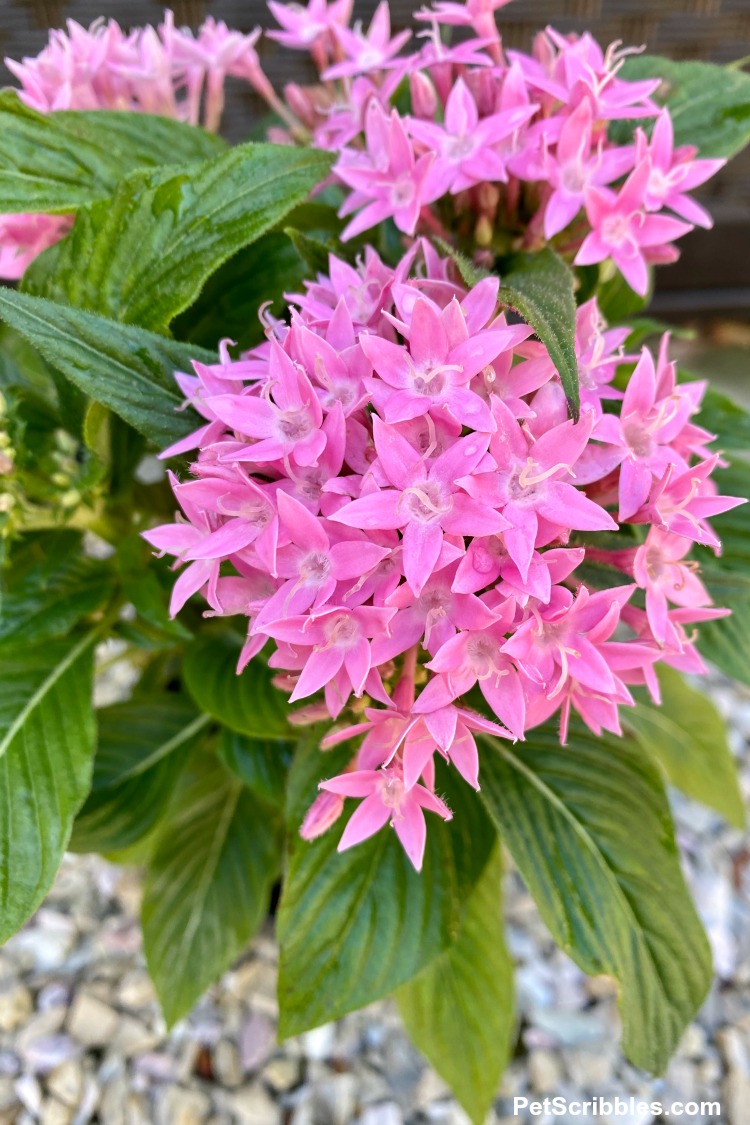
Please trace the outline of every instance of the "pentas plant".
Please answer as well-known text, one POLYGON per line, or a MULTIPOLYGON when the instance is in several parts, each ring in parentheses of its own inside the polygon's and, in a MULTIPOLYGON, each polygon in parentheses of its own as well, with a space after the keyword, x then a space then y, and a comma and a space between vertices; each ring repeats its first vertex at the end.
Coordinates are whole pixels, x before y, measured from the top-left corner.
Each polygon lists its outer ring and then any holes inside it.
POLYGON ((259 30, 239 33, 209 18, 195 34, 174 24, 125 31, 111 21, 54 32, 39 57, 8 65, 21 88, 0 92, 0 271, 12 284, 0 289, 0 516, 4 587, 0 611, 0 752, 0 941, 20 927, 45 897, 66 847, 144 868, 143 946, 168 1023, 184 1017, 272 913, 280 946, 280 1036, 294 1035, 393 993, 410 1033, 477 1123, 484 1121, 516 1038, 511 964, 502 933, 502 853, 526 881, 554 938, 585 972, 617 980, 626 1057, 652 1074, 663 1070, 711 984, 710 952, 681 873, 665 787, 667 781, 742 827, 745 815, 723 722, 694 678, 711 667, 750 681, 746 412, 670 358, 670 328, 642 315, 654 265, 676 259, 675 239, 712 220, 692 194, 750 139, 750 78, 740 69, 670 61, 546 29, 527 54, 505 48, 496 23, 498 1, 441 2, 416 14, 416 33, 394 28, 384 3, 364 28, 347 0, 274 3, 272 42, 310 54, 319 82, 275 92, 258 61, 259 30), (271 107, 268 142, 229 146, 218 134, 226 80, 245 82, 271 107))
POLYGON ((194 364, 195 375, 179 375, 180 388, 208 423, 165 453, 166 458, 198 446, 190 480, 171 479, 181 519, 143 533, 150 543, 185 565, 172 594, 173 614, 198 590, 215 616, 245 614, 249 633, 238 660, 239 672, 272 641, 269 667, 285 671, 275 682, 290 691, 290 704, 324 693, 308 717, 338 719, 350 703, 368 697, 363 720, 325 735, 324 747, 367 734, 343 774, 325 781, 300 830, 307 840, 332 826, 347 797, 364 799, 339 839, 342 851, 390 823, 418 871, 422 866, 426 835, 424 808, 450 820, 450 808, 435 792, 435 754, 443 756, 477 790, 480 760, 472 731, 517 740, 559 711, 561 744, 565 745, 572 711, 595 733, 621 733, 619 708, 634 702, 628 685, 646 684, 658 704, 657 662, 706 671, 695 646, 670 615, 687 608, 698 620, 723 616, 685 558, 695 543, 721 548, 708 519, 743 502, 718 493, 710 475, 720 459, 705 448, 715 437, 695 423, 706 384, 678 382, 663 338, 657 361, 645 347, 623 394, 612 387, 627 331, 606 333, 593 298, 577 316, 579 371, 585 350, 598 358, 578 422, 571 421, 559 375, 527 325, 510 325, 498 304, 499 278, 487 277, 469 289, 452 279, 451 263, 418 242, 392 270, 373 251, 355 268, 338 259, 290 305, 290 323, 272 322, 265 343, 232 361, 225 340, 218 365, 194 364), (651 525, 642 547, 610 553, 576 544, 576 532, 618 532, 620 524, 651 525), (591 554, 634 578, 592 592, 577 572, 591 554), (637 589, 645 591, 645 620, 628 620, 627 607, 637 589), (491 717, 476 714, 466 696, 478 685, 491 717))

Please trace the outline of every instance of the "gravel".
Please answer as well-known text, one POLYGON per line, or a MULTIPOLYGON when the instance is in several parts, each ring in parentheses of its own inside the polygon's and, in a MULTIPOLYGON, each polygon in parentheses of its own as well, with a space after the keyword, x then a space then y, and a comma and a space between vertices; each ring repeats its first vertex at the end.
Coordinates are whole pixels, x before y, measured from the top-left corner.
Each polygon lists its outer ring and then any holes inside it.
MULTIPOLYGON (((467 1125, 467 1119, 444 1084, 410 1045, 391 1002, 383 1002, 277 1046, 276 952, 270 927, 260 934, 248 952, 183 1022, 167 1033, 144 963, 137 917, 140 889, 138 872, 113 867, 97 857, 67 856, 47 901, 27 926, 0 950, 0 1125, 350 1125, 467 1125)), ((518 876, 509 873, 506 903, 509 945, 516 962, 520 1025, 518 1046, 488 1121, 495 1124, 608 1121, 606 1116, 513 1117, 513 1097, 635 1097, 648 1101, 721 1101, 723 1117, 691 1116, 689 1121, 745 1125, 750 1105, 750 840, 711 812, 675 795, 674 808, 688 878, 714 950, 717 978, 699 1017, 688 1029, 665 1077, 654 1081, 625 1062, 618 1047, 619 1029, 614 984, 604 977, 589 981, 553 944, 518 876)), ((750 799, 750 694, 716 680, 711 695, 730 721, 732 747, 738 758, 745 793, 750 799)), ((611 1125, 649 1125, 653 1116, 612 1116, 611 1125)))

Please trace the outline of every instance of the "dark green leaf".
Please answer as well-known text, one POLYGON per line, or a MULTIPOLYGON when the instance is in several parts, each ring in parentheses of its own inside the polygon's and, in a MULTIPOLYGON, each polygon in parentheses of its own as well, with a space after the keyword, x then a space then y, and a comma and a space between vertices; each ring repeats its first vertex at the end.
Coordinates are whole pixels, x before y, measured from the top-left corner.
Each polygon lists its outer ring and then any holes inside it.
POLYGON ((359 740, 348 740, 324 752, 319 749, 320 735, 312 730, 302 729, 299 734, 291 768, 287 776, 286 788, 285 817, 289 832, 297 832, 310 806, 317 795, 319 781, 341 773, 357 752, 359 740))
MULTIPOLYGON (((655 337, 660 337, 669 332, 672 338, 690 340, 694 338, 695 334, 692 330, 673 326, 658 319, 646 316, 637 316, 629 319, 628 324, 630 331, 624 346, 631 354, 639 349, 645 343, 655 337)), ((654 348, 658 347, 658 342, 654 340, 654 348)))
POLYGON ((287 697, 272 684, 270 670, 256 658, 238 677, 236 667, 242 643, 235 635, 226 632, 204 635, 189 646, 183 664, 183 671, 187 688, 200 708, 231 729, 255 739, 287 739, 291 733, 288 721, 289 709, 287 697))
POLYGON ((448 844, 441 826, 430 822, 422 874, 416 874, 393 832, 385 827, 375 837, 339 855, 335 850, 342 831, 338 825, 313 843, 294 840, 278 918, 278 936, 281 948, 279 988, 281 1037, 287 1037, 335 1019, 384 996, 416 974, 449 944, 456 930, 457 888, 450 884, 451 867, 448 844))
POLYGON ((7 580, 0 596, 0 642, 10 641, 18 645, 33 644, 68 632, 84 617, 105 605, 113 592, 113 574, 109 565, 86 557, 83 553, 81 534, 73 531, 62 531, 30 536, 24 541, 22 549, 13 556, 7 580))
POLYGON ((193 634, 178 620, 170 618, 168 611, 169 596, 161 584, 155 572, 151 570, 146 570, 138 576, 130 575, 123 580, 122 587, 123 595, 134 608, 138 616, 156 632, 155 640, 160 637, 166 642, 189 641, 193 634))
MULTIPOLYGON (((310 741, 299 748, 289 779, 289 801, 292 847, 277 925, 281 952, 279 987, 281 1035, 289 1036, 326 1022, 383 996, 410 979, 447 948, 456 935, 461 902, 471 891, 487 864, 496 838, 491 824, 465 783, 451 784, 448 802, 455 816, 448 825, 428 813, 427 846, 422 874, 415 873, 393 831, 386 827, 369 840, 340 854, 336 850, 344 825, 354 808, 347 808, 339 823, 310 844, 300 840, 296 830, 303 815, 316 795, 318 780, 340 771, 356 748, 351 743, 321 754, 310 741)), ((437 788, 444 793, 447 779, 442 774, 437 788)))
POLYGON ((286 226, 283 233, 288 237, 305 270, 305 276, 315 277, 320 273, 327 274, 329 267, 329 254, 333 247, 290 226, 286 226))
POLYGON ((159 637, 166 642, 191 640, 192 634, 183 623, 169 616, 169 599, 174 580, 174 573, 164 560, 156 558, 152 550, 139 534, 132 533, 120 541, 117 552, 123 595, 135 610, 142 623, 146 623, 156 634, 155 639, 159 637))
POLYGON ((572 417, 577 420, 580 407, 578 368, 575 349, 576 311, 574 292, 574 276, 570 268, 549 248, 535 253, 524 253, 516 255, 507 262, 501 276, 500 300, 517 311, 532 328, 547 349, 563 385, 572 417))
POLYGON ((51 886, 69 839, 73 819, 89 789, 95 737, 92 691, 94 633, 88 633, 21 649, 5 644, 0 650, 0 789, 4 795, 0 808, 0 944, 9 938, 37 908, 51 886))
POLYGON ((39 113, 23 104, 13 90, 0 91, 0 212, 25 212, 66 213, 94 200, 107 198, 123 178, 138 168, 202 161, 226 149, 225 142, 203 130, 169 119, 147 114, 111 111, 39 113))
POLYGON ((315 149, 262 145, 241 145, 204 164, 178 172, 162 169, 123 180, 112 198, 82 209, 57 259, 55 271, 43 295, 149 329, 162 329, 195 301, 208 277, 238 251, 257 240, 295 207, 326 174, 332 161, 329 155, 315 149))
POLYGON ((130 847, 151 833, 163 816, 188 753, 208 726, 210 718, 198 714, 186 697, 173 693, 164 692, 157 695, 136 694, 131 700, 98 711, 99 733, 91 791, 75 822, 71 843, 72 850, 84 852, 114 852, 130 847))
POLYGON ((278 828, 267 804, 260 801, 213 756, 197 755, 175 797, 173 807, 158 840, 146 877, 142 915, 146 960, 169 1025, 187 1014, 202 994, 238 956, 266 916, 271 886, 279 871, 278 828))
MULTIPOLYGON (((473 789, 452 769, 439 759, 436 763, 436 790, 447 803, 453 814, 453 818, 446 827, 446 835, 451 854, 451 862, 456 872, 459 898, 462 902, 479 879, 491 857, 497 840, 496 828, 473 789)), ((430 828, 435 824, 435 817, 428 821, 430 828)))
POLYGON ((450 257, 453 261, 464 284, 468 287, 472 287, 492 274, 486 269, 475 265, 465 254, 453 247, 442 238, 435 238, 435 243, 441 253, 450 257))
POLYGON ((698 648, 702 656, 722 671, 730 678, 750 686, 750 595, 746 595, 740 600, 719 598, 723 601, 732 601, 732 613, 730 617, 701 624, 699 629, 698 648))
POLYGON ((634 292, 618 269, 612 276, 598 286, 596 293, 597 302, 601 313, 607 323, 614 325, 628 324, 646 308, 649 302, 649 297, 640 295, 634 292))
POLYGON ((593 735, 577 721, 572 727, 568 746, 561 748, 556 731, 547 726, 530 732, 528 741, 514 746, 499 740, 484 739, 481 770, 483 802, 494 819, 556 942, 589 974, 610 974, 619 981, 624 1053, 636 1065, 653 1072, 663 1071, 685 1028, 703 1000, 711 980, 711 952, 682 878, 668 803, 656 767, 633 739, 593 735))
POLYGON ((634 733, 641 745, 663 768, 670 782, 690 797, 714 808, 736 827, 743 828, 746 822, 744 803, 739 787, 736 767, 728 742, 724 721, 711 701, 705 694, 689 686, 679 672, 663 664, 658 670, 662 701, 659 707, 641 698, 635 707, 622 710, 623 721, 634 733))
POLYGON ((142 434, 161 447, 184 436, 196 427, 196 416, 188 412, 176 412, 182 404, 182 397, 173 379, 174 370, 189 370, 191 358, 207 362, 215 362, 215 356, 193 345, 186 345, 131 325, 124 325, 86 311, 71 308, 37 297, 0 288, 0 318, 23 335, 52 364, 85 394, 109 407, 142 434))
MULTIPOLYGON (((675 144, 695 146, 702 158, 732 157, 750 141, 750 76, 741 70, 699 61, 677 61, 659 56, 639 55, 627 59, 619 75, 632 81, 658 77, 662 83, 654 96, 658 103, 668 106, 674 124, 675 144)), ((650 126, 652 122, 619 122, 613 136, 622 143, 631 135, 636 124, 650 126)))
POLYGON ((0 389, 6 391, 11 389, 20 391, 23 398, 48 411, 51 419, 55 419, 59 412, 60 405, 58 401, 55 383, 47 364, 24 337, 15 332, 3 323, 0 327, 0 389))
POLYGON ((175 336, 211 348, 216 347, 221 338, 230 337, 242 350, 253 346, 263 339, 263 329, 258 317, 260 307, 270 301, 271 314, 282 315, 284 307, 283 293, 298 291, 303 280, 309 272, 286 236, 279 231, 271 231, 235 255, 208 278, 196 302, 176 319, 172 326, 175 336))
MULTIPOLYGON (((717 447, 723 450, 730 450, 750 452, 750 413, 721 391, 709 385, 702 401, 699 419, 699 424, 718 436, 717 447)), ((684 378, 688 373, 681 369, 679 374, 684 378)), ((750 468, 747 472, 747 478, 750 482, 750 468)), ((689 378, 700 378, 690 374, 689 378)))
POLYGON ((279 739, 265 740, 251 739, 233 730, 225 729, 220 734, 217 752, 228 769, 259 796, 281 808, 284 806, 287 776, 293 755, 293 744, 279 739))
POLYGON ((497 1091, 502 1073, 509 1058, 515 1026, 513 968, 504 940, 501 900, 502 864, 499 848, 469 896, 463 908, 457 939, 449 948, 417 976, 397 991, 397 1002, 408 1033, 432 1065, 451 1087, 457 1098, 476 1125, 483 1125, 497 1091))
MULTIPOLYGON (((722 544, 722 554, 718 557, 705 548, 699 552, 703 578, 717 604, 737 611, 750 604, 750 504, 744 503, 712 519, 711 524, 722 544)), ((716 472, 713 477, 720 493, 730 496, 741 497, 748 495, 748 482, 750 471, 748 464, 738 457, 730 468, 716 472)), ((718 632, 727 628, 727 622, 719 621, 701 628, 700 637, 714 630, 718 632)), ((729 675, 735 674, 730 670, 729 675)))

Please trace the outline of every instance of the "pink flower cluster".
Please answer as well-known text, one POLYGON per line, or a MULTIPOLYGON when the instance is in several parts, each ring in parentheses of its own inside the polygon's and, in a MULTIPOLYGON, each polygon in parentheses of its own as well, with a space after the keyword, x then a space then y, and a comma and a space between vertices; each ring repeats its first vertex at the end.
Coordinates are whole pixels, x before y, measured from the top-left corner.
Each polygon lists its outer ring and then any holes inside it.
MULTIPOLYGON (((161 26, 124 31, 113 21, 97 21, 88 31, 71 20, 67 33, 54 30, 39 57, 6 63, 21 83, 21 98, 39 110, 113 108, 157 113, 218 129, 228 74, 248 81, 283 122, 270 136, 285 143, 307 142, 339 154, 333 176, 348 191, 340 214, 351 217, 344 236, 350 238, 389 218, 404 234, 457 232, 472 245, 492 253, 520 247, 534 249, 548 242, 580 266, 612 260, 637 292, 646 293, 649 263, 675 261, 674 241, 696 225, 711 226, 710 215, 686 193, 714 175, 724 161, 696 159, 693 147, 675 148, 669 111, 658 111, 651 98, 659 80, 628 82, 617 76, 627 52, 611 46, 605 53, 588 34, 568 39, 549 29, 537 37, 531 55, 504 50, 493 13, 509 0, 469 0, 465 5, 444 0, 416 13, 425 42, 411 54, 400 53, 412 35, 407 30, 392 37, 388 0, 381 1, 367 30, 351 22, 353 0, 310 0, 307 7, 270 0, 269 6, 282 30, 268 33, 286 47, 310 52, 322 81, 312 89, 289 83, 281 100, 262 71, 255 49, 260 29, 244 36, 209 17, 196 34, 176 28, 170 11, 161 26), (617 145, 608 137, 613 121, 656 116, 651 138, 637 128, 633 144, 617 145), (470 36, 450 47, 443 42, 441 29, 464 27, 470 36), (407 84, 409 113, 396 107, 407 84)), ((31 260, 65 233, 69 220, 56 216, 0 216, 0 276, 19 278, 31 260)))
MULTIPOLYGON (((88 30, 71 19, 67 32, 51 30, 48 44, 37 57, 4 61, 20 84, 19 96, 27 105, 43 113, 61 110, 121 110, 159 114, 217 131, 223 110, 225 77, 233 76, 251 83, 267 100, 274 101, 274 94, 260 68, 255 48, 260 30, 244 36, 209 16, 196 34, 175 27, 172 12, 167 12, 160 28, 144 27, 125 33, 114 20, 97 20, 88 30)), ((0 277, 15 279, 21 277, 32 260, 66 233, 71 223, 70 217, 35 214, 0 215, 0 277)))
POLYGON ((347 848, 391 822, 417 869, 425 843, 425 808, 447 819, 451 813, 434 791, 434 755, 442 755, 473 786, 478 787, 476 732, 517 739, 558 711, 563 742, 572 709, 596 732, 620 730, 618 708, 632 703, 629 686, 645 683, 658 698, 657 660, 693 672, 703 667, 686 625, 720 615, 686 557, 694 542, 719 548, 707 519, 740 501, 718 495, 709 476, 718 459, 704 448, 713 437, 694 423, 704 389, 701 383, 678 384, 664 344, 656 360, 644 349, 623 396, 614 383, 628 330, 605 330, 593 300, 579 309, 577 343, 583 405, 579 422, 568 419, 564 391, 547 352, 524 325, 509 325, 498 304, 498 278, 487 278, 468 290, 452 277, 452 265, 419 240, 393 270, 370 248, 356 268, 331 255, 330 270, 290 300, 290 323, 268 321, 265 343, 234 360, 223 342, 218 362, 176 376, 180 387, 205 424, 163 456, 199 450, 188 480, 171 479, 182 513, 175 522, 145 532, 148 541, 183 567, 174 587, 171 613, 201 590, 213 615, 246 615, 249 628, 238 671, 271 640, 270 664, 293 702, 314 699, 290 716, 295 723, 340 715, 350 703, 357 721, 329 734, 324 746, 366 735, 345 774, 324 783, 302 829, 311 838, 337 819, 346 797, 363 798, 340 842, 347 848), (623 584, 595 590, 581 580, 580 569, 588 558, 621 569, 623 584), (622 550, 605 551, 594 533, 614 531, 632 525, 622 550))
POLYGON ((270 34, 289 47, 309 51, 320 72, 321 86, 305 89, 291 83, 284 94, 299 122, 296 137, 307 130, 314 145, 340 154, 333 173, 348 191, 340 214, 353 215, 343 237, 350 238, 389 218, 405 234, 459 231, 476 246, 494 251, 521 247, 534 250, 548 241, 580 266, 612 260, 638 294, 647 292, 649 263, 675 261, 674 241, 696 225, 711 226, 709 214, 686 194, 717 172, 723 160, 696 160, 693 147, 674 148, 672 122, 667 110, 659 111, 651 98, 660 80, 628 82, 617 75, 628 52, 615 44, 604 53, 590 35, 564 37, 549 28, 536 38, 531 55, 503 49, 493 12, 509 0, 470 0, 466 5, 441 1, 415 15, 427 29, 417 51, 401 54, 410 32, 391 35, 388 1, 380 2, 368 30, 349 26, 351 3, 312 0, 307 8, 271 2, 270 8, 284 30, 270 34), (610 126, 619 120, 656 117, 651 139, 638 127, 633 144, 618 145, 610 139, 610 126), (451 47, 442 42, 441 30, 458 26, 471 34, 451 47), (410 109, 404 112, 404 85, 410 109))

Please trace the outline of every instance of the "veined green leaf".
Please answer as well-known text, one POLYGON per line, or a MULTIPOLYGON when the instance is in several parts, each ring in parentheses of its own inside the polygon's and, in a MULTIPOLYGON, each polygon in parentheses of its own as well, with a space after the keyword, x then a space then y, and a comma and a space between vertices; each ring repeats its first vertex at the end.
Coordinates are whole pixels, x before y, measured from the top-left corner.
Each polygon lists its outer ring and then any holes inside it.
POLYGON ((278 918, 278 936, 281 947, 279 994, 281 1009, 279 1034, 285 1038, 337 1018, 390 993, 442 952, 452 940, 457 924, 457 888, 449 885, 450 865, 447 841, 440 825, 430 822, 424 864, 420 875, 413 869, 393 831, 384 828, 375 837, 340 854, 335 851, 342 830, 337 826, 313 843, 294 840, 278 918))
POLYGON ((513 965, 505 944, 501 903, 502 867, 500 853, 498 848, 464 905, 455 942, 424 970, 398 990, 396 996, 400 1012, 409 1035, 431 1064, 448 1083, 475 1125, 483 1125, 511 1052, 515 1021, 513 965))
POLYGON ((81 533, 67 530, 33 535, 25 537, 21 550, 14 553, 6 580, 0 592, 0 642, 12 641, 14 645, 29 645, 69 632, 82 618, 105 605, 112 593, 114 580, 110 565, 87 557, 83 553, 81 533))
POLYGON ((493 827, 464 782, 449 787, 442 773, 438 789, 447 796, 455 818, 448 824, 428 812, 427 842, 422 873, 416 874, 392 829, 385 827, 372 838, 340 854, 336 850, 344 825, 354 809, 349 801, 340 821, 322 836, 308 844, 296 834, 300 819, 317 794, 317 781, 342 769, 355 749, 349 744, 321 753, 310 743, 300 746, 288 781, 291 820, 291 853, 278 916, 278 934, 281 950, 279 986, 280 1034, 286 1037, 337 1018, 385 995, 414 976, 447 948, 456 937, 461 905, 484 871, 495 842, 493 827))
POLYGON ((281 867, 277 827, 270 806, 260 801, 236 778, 231 776, 214 755, 196 754, 178 790, 151 859, 145 883, 142 915, 146 960, 169 1025, 186 1015, 202 994, 238 956, 266 916, 271 886, 281 867))
MULTIPOLYGON (((750 453, 750 413, 734 401, 728 395, 710 385, 706 390, 701 406, 699 421, 707 430, 717 435, 717 447, 721 449, 750 453)), ((696 375, 689 374, 681 367, 680 372, 681 378, 701 378, 696 375)), ((750 483, 750 467, 747 468, 747 478, 750 483)))
POLYGON ((223 729, 220 735, 216 751, 226 767, 256 794, 280 808, 284 808, 287 776, 292 760, 294 747, 292 742, 278 739, 252 739, 230 729, 223 729))
POLYGON ((0 318, 23 335, 43 356, 84 393, 107 406, 161 448, 197 428, 195 415, 177 412, 183 399, 173 379, 174 370, 190 370, 191 358, 211 363, 216 357, 194 345, 186 345, 131 325, 125 325, 95 314, 22 293, 0 288, 0 318))
POLYGON ((574 276, 571 270, 555 252, 547 248, 538 252, 519 254, 510 259, 502 273, 499 299, 519 313, 533 329, 547 349, 563 385, 572 417, 577 420, 580 408, 578 367, 575 349, 576 309, 574 293, 574 276))
MULTIPOLYGON (((727 606, 733 610, 738 609, 750 601, 750 504, 744 503, 711 519, 711 525, 722 543, 722 551, 719 557, 707 549, 698 549, 697 555, 701 565, 702 577, 717 604, 727 606)), ((747 496, 750 477, 750 464, 738 456, 729 467, 715 472, 713 478, 720 493, 731 496, 747 496)), ((716 627, 721 628, 726 623, 717 621, 716 627)))
MULTIPOLYGON (((713 663, 731 678, 750 684, 750 504, 745 503, 711 519, 711 524, 723 546, 719 557, 707 549, 699 549, 697 553, 701 566, 701 576, 716 604, 731 609, 731 617, 703 623, 699 627, 698 648, 703 657, 713 663)), ((721 494, 747 497, 750 492, 750 463, 737 453, 729 468, 717 471, 713 478, 721 494)), ((723 410, 723 425, 715 427, 721 444, 731 449, 731 433, 737 434, 737 444, 742 450, 742 417, 738 420, 731 411, 723 410)), ((698 421, 705 422, 702 411, 698 421)))
POLYGON ((709 697, 689 685, 680 673, 663 664, 658 670, 662 701, 661 706, 654 706, 641 691, 635 707, 622 710, 623 723, 632 730, 640 744, 663 768, 670 782, 688 796, 717 810, 735 827, 744 828, 746 821, 744 803, 739 787, 736 766, 728 743, 725 723, 709 697))
POLYGON ((683 881, 667 799, 656 767, 633 739, 593 735, 577 721, 572 727, 568 745, 561 748, 556 731, 547 726, 530 732, 528 741, 514 746, 496 739, 483 739, 481 798, 496 823, 556 942, 590 975, 608 973, 619 981, 624 1053, 636 1065, 653 1072, 663 1071, 685 1028, 703 1000, 711 980, 710 948, 683 881))
MULTIPOLYGON (((656 77, 662 81, 654 96, 657 102, 668 106, 674 126, 675 144, 695 146, 702 158, 718 157, 731 158, 750 141, 750 75, 734 68, 693 60, 677 61, 661 56, 635 55, 626 60, 619 74, 630 82, 656 77)), ((636 125, 651 126, 652 121, 617 123, 614 135, 622 143, 631 136, 636 125)))
POLYGON ((116 852, 130 847, 152 833, 165 812, 178 777, 184 767, 189 752, 208 727, 211 718, 200 714, 183 695, 166 692, 148 695, 137 693, 128 701, 98 711, 99 733, 91 791, 74 824, 71 847, 74 851, 116 852))
POLYGON ((48 640, 36 646, 17 648, 9 644, 0 646, 0 789, 5 796, 0 805, 0 943, 6 941, 38 907, 53 882, 69 838, 74 817, 89 789, 95 740, 95 725, 92 701, 94 632, 58 640, 48 640))
POLYGON ((195 301, 208 277, 233 255, 266 233, 308 195, 329 171, 331 156, 313 148, 253 144, 238 146, 210 161, 179 171, 164 169, 129 177, 120 184, 111 199, 80 209, 72 231, 61 248, 42 295, 149 329, 163 329, 195 301))
POLYGON ((291 731, 288 721, 289 709, 287 697, 273 685, 271 673, 261 661, 254 659, 238 677, 236 667, 242 643, 233 633, 206 633, 188 647, 183 664, 183 672, 188 690, 199 707, 232 730, 256 739, 288 739, 291 731))
POLYGON ((23 104, 14 90, 0 90, 0 212, 66 213, 92 201, 109 197, 120 181, 135 170, 168 164, 195 163, 223 152, 227 146, 221 139, 198 128, 173 120, 149 114, 112 111, 66 111, 42 114, 23 104))
POLYGON ((261 306, 271 301, 270 313, 282 316, 284 309, 283 293, 298 292, 309 273, 288 238, 279 231, 269 231, 251 245, 242 249, 207 279, 195 303, 176 318, 171 327, 175 336, 209 348, 217 346, 220 339, 230 337, 242 350, 257 345, 263 338, 263 327, 258 315, 261 306))
POLYGON ((732 616, 700 624, 697 646, 702 656, 722 671, 730 678, 750 686, 750 591, 739 598, 725 597, 716 593, 717 600, 731 604, 732 616))
POLYGON ((327 274, 329 266, 329 256, 332 246, 291 226, 284 227, 284 233, 291 242, 294 249, 300 260, 304 265, 307 276, 314 277, 319 273, 327 274))

